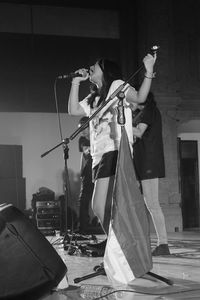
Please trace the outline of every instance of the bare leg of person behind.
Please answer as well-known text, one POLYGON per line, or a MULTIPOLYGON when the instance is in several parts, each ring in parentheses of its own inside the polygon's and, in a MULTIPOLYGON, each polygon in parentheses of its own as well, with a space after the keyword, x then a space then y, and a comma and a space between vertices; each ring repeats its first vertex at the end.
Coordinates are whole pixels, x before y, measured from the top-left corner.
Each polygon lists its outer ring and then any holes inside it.
POLYGON ((155 229, 157 237, 157 247, 153 250, 152 254, 153 256, 164 255, 169 255, 170 253, 168 245, 168 241, 166 227, 164 215, 161 208, 159 201, 159 192, 158 187, 159 183, 158 178, 155 178, 151 179, 141 180, 143 194, 145 203, 150 213, 155 229))
POLYGON ((89 212, 89 208, 91 201, 93 192, 93 188, 94 186, 92 182, 86 178, 82 178, 81 180, 82 180, 79 198, 80 207, 79 210, 79 215, 80 227, 79 229, 80 233, 87 234, 90 230, 91 229, 89 212))
MULTIPOLYGON (((107 237, 109 229, 110 218, 111 216, 111 211, 112 197, 114 181, 114 176, 110 176, 112 177, 99 178, 96 180, 94 186, 94 190, 92 200, 92 208, 94 213, 97 217, 107 237)), ((97 251, 102 257, 104 254, 107 241, 107 238, 101 242, 97 244, 92 245, 92 244, 88 245, 89 250, 97 251)))

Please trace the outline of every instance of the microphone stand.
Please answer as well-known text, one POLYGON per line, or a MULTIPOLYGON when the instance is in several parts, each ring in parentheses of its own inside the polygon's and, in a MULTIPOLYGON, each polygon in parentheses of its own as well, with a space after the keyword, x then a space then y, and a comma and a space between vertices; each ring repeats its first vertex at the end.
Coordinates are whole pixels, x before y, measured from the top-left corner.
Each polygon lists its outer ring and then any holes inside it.
MULTIPOLYGON (((67 144, 65 142, 63 145, 64 154, 65 170, 64 176, 65 182, 64 189, 65 187, 65 232, 63 240, 63 243, 64 245, 66 240, 68 244, 70 242, 70 238, 68 232, 68 227, 67 223, 68 219, 68 209, 67 205, 68 203, 68 199, 71 199, 71 192, 69 180, 69 175, 68 171, 67 160, 69 157, 69 148, 67 144)), ((72 220, 72 232, 73 230, 73 217, 71 214, 72 220)))
MULTIPOLYGON (((119 100, 118 101, 118 108, 117 106, 118 113, 117 120, 119 125, 121 125, 121 130, 123 126, 124 127, 126 121, 124 112, 124 108, 123 101, 125 97, 124 92, 122 91, 120 91, 117 96, 119 100)), ((95 272, 89 274, 82 277, 79 277, 74 279, 74 283, 78 283, 84 280, 85 280, 101 275, 106 275, 106 273, 104 267, 100 265, 100 266, 96 268, 95 272)), ((169 279, 159 275, 149 271, 142 277, 149 279, 147 278, 150 277, 149 280, 152 277, 160 281, 162 281, 166 283, 168 285, 173 285, 173 281, 169 279)), ((133 118, 133 121, 135 121, 141 113, 141 112, 133 118)))
MULTIPOLYGON (((118 113, 117 120, 119 125, 121 125, 121 131, 124 126, 126 121, 124 112, 124 108, 123 101, 125 97, 124 92, 122 91, 120 91, 117 96, 119 100, 118 101, 118 108, 117 106, 118 113)), ((89 274, 82 277, 78 277, 74 279, 74 283, 78 283, 84 280, 85 280, 101 275, 106 275, 106 273, 104 267, 101 265, 100 265, 96 267, 95 272, 89 274)), ((162 281, 166 283, 168 285, 173 285, 173 281, 169 279, 159 275, 149 271, 142 277, 149 279, 152 277, 160 281, 162 281)), ((135 121, 141 113, 141 112, 133 118, 133 121, 135 121)))

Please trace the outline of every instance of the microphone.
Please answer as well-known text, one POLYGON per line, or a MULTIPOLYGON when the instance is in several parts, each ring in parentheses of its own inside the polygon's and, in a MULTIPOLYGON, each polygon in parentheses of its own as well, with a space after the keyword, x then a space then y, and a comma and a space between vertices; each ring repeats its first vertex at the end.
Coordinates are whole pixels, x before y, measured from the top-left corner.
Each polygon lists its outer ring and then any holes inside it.
POLYGON ((153 55, 156 54, 157 54, 158 49, 159 51, 160 46, 159 45, 155 45, 151 47, 151 50, 153 55))
POLYGON ((89 72, 89 71, 90 70, 86 69, 84 74, 81 74, 77 72, 72 72, 70 73, 65 75, 65 74, 57 76, 58 79, 69 79, 67 78, 71 79, 77 77, 86 77, 89 72))

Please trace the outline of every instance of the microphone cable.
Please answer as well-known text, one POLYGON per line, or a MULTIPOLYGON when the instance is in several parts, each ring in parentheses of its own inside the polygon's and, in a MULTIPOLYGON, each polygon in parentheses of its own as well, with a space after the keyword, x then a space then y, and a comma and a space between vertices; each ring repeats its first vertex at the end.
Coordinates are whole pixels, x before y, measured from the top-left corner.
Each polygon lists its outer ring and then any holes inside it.
MULTIPOLYGON (((54 96, 55 100, 56 112, 58 120, 59 131, 60 135, 61 142, 63 141, 63 137, 62 132, 61 122, 59 110, 58 106, 57 91, 57 83, 58 79, 57 76, 54 82, 54 96)), ((63 147, 64 149, 64 146, 63 147)))
MULTIPOLYGON (((61 121, 58 103, 57 90, 57 84, 58 78, 57 76, 54 82, 54 97, 55 101, 56 111, 58 122, 59 131, 60 135, 61 142, 63 142, 62 146, 63 148, 64 159, 65 163, 64 177, 65 199, 65 235, 69 234, 67 229, 68 227, 67 220, 68 222, 68 210, 69 206, 67 206, 68 202, 68 198, 67 196, 71 197, 70 181, 69 180, 68 168, 66 160, 67 160, 66 155, 66 147, 68 147, 68 146, 64 144, 64 141, 62 131, 61 121)), ((74 223, 73 225, 74 220, 73 215, 73 211, 71 209, 71 228, 72 234, 74 231, 74 223)), ((63 221, 64 220, 62 220, 61 225, 63 221)))

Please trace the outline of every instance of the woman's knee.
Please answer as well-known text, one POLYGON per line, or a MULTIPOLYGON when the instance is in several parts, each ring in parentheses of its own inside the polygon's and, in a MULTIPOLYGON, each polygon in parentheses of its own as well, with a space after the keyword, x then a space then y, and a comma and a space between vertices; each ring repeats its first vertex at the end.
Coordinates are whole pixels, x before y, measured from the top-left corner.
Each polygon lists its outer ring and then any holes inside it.
POLYGON ((92 209, 96 216, 98 216, 100 211, 101 211, 101 208, 98 202, 93 201, 92 204, 92 209))
POLYGON ((106 202, 107 195, 108 191, 109 183, 110 178, 99 178, 95 183, 94 191, 92 201, 92 208, 95 215, 103 221, 106 202))

